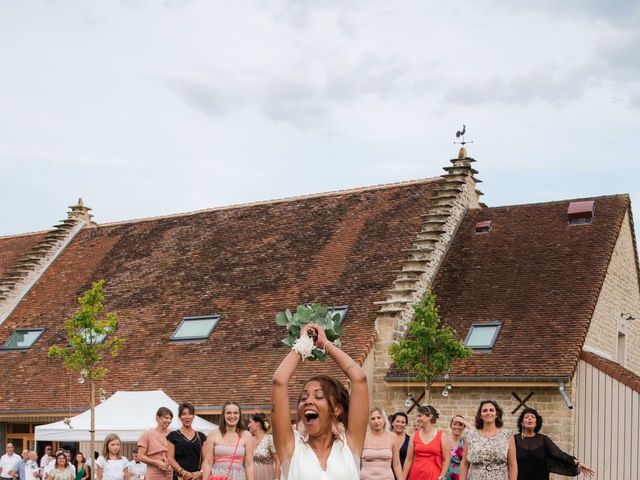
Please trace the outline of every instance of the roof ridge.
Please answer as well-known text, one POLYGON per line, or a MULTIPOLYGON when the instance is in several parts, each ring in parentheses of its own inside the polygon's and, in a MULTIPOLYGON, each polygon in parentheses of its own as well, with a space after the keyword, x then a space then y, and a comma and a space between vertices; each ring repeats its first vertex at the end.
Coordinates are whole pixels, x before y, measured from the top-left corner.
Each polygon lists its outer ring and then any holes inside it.
POLYGON ((567 198, 559 200, 546 201, 525 203, 521 203, 502 205, 487 207, 485 208, 488 209, 494 210, 496 209, 518 207, 536 206, 558 204, 564 203, 570 201, 593 200, 611 198, 616 198, 621 197, 630 198, 630 194, 626 193, 622 193, 618 194, 614 194, 595 196, 587 196, 571 198, 567 198))
POLYGON ((337 196, 369 191, 382 190, 413 185, 430 183, 442 180, 442 176, 412 180, 406 180, 397 182, 378 184, 369 186, 309 194, 281 198, 277 199, 265 200, 228 205, 172 214, 162 215, 110 222, 103 223, 99 223, 97 227, 108 227, 115 226, 166 219, 186 217, 210 212, 239 209, 263 205, 269 205, 324 197, 337 196))
POLYGON ((15 238, 23 237, 42 234, 46 234, 49 230, 37 230, 39 231, 25 232, 16 234, 0 235, 0 240, 15 238))

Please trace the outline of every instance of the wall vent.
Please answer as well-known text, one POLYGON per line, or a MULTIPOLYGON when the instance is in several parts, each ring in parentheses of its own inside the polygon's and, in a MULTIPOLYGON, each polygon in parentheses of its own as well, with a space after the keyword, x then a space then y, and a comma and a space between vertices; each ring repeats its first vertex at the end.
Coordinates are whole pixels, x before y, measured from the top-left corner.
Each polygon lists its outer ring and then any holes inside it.
POLYGON ((476 223, 475 228, 475 232, 476 234, 489 233, 492 227, 492 221, 488 220, 489 221, 484 221, 476 223))
POLYGON ((592 200, 588 201, 570 202, 567 212, 569 224, 573 225, 586 224, 591 223, 595 212, 595 202, 592 200))

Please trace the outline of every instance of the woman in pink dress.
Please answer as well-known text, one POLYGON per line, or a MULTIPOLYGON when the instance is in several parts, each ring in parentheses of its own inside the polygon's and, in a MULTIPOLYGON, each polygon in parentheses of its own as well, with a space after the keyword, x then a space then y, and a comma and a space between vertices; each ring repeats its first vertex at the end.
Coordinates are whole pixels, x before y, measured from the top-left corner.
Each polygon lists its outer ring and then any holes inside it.
POLYGON ((404 480, 400 463, 398 446, 395 440, 395 435, 387 431, 385 416, 380 408, 375 407, 370 411, 369 422, 370 430, 367 432, 361 457, 361 461, 360 480, 394 480, 394 473, 396 480, 404 480))
POLYGON ((254 466, 253 459, 254 441, 242 420, 242 414, 239 404, 233 401, 229 401, 224 404, 222 411, 222 419, 219 430, 212 432, 207 439, 203 447, 203 461, 202 465, 203 475, 207 479, 210 475, 219 476, 224 476, 231 480, 254 480, 254 466))
POLYGON ((406 480, 438 480, 445 477, 450 461, 450 443, 446 434, 434 426, 439 416, 434 406, 424 405, 418 408, 418 420, 422 428, 414 433, 413 440, 410 444, 403 470, 406 480))
POLYGON ((160 407, 156 414, 156 418, 157 426, 143 433, 140 437, 137 444, 138 450, 138 456, 140 460, 147 465, 146 480, 171 480, 173 473, 168 460, 168 445, 167 436, 169 427, 173 419, 173 413, 168 407, 160 407))

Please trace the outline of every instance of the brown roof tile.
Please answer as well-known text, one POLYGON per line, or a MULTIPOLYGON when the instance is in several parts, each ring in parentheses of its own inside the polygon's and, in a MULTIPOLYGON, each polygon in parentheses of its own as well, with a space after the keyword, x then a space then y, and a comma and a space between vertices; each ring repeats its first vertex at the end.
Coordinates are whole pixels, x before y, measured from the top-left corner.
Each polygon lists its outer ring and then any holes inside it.
MULTIPOLYGON (((120 317, 119 335, 127 339, 119 357, 105 361, 110 373, 103 383, 108 393, 121 389, 163 389, 176 400, 187 399, 199 405, 219 406, 230 398, 247 405, 268 405, 271 375, 287 349, 279 342, 285 332, 274 324, 275 311, 316 300, 335 305, 349 305, 343 347, 351 354, 363 359, 374 340, 375 301, 385 299, 385 291, 391 286, 405 247, 409 247, 419 228, 437 178, 421 181, 231 208, 218 209, 186 215, 86 228, 79 233, 0 328, 0 342, 4 342, 16 327, 46 327, 42 337, 26 352, 0 352, 2 365, 11 365, 13 380, 0 391, 0 410, 62 410, 86 406, 86 385, 77 385, 77 375, 69 375, 59 362, 46 358, 50 345, 63 343, 62 322, 76 310, 75 299, 97 279, 106 278, 107 306, 120 317), (167 342, 183 317, 221 313, 223 318, 209 340, 200 343, 172 344, 167 342)), ((335 372, 332 364, 306 364, 296 378, 298 383, 313 372, 335 372)))
MULTIPOLYGON (((596 211, 592 224, 569 226, 567 220, 567 210, 570 200, 546 203, 489 208, 469 211, 463 221, 432 286, 437 298, 442 318, 456 329, 460 338, 464 340, 472 323, 502 321, 501 331, 491 352, 476 353, 470 358, 456 362, 452 376, 491 377, 569 377, 574 373, 584 340, 624 215, 629 209, 629 199, 626 195, 595 197, 596 211), (477 222, 492 220, 492 228, 489 234, 476 234, 474 228, 477 222)), ((390 378, 404 375, 393 367, 388 374, 390 378)))
POLYGON ((494 320, 504 322, 492 353, 477 354, 459 363, 454 373, 495 376, 571 376, 574 371, 624 215, 629 210, 629 199, 625 196, 596 197, 596 214, 591 224, 570 226, 567 221, 568 201, 493 208, 469 212, 462 224, 434 284, 434 290, 439 299, 442 316, 464 337, 472 323, 494 320), (493 227, 488 235, 476 235, 473 229, 475 222, 491 219, 493 227))
POLYGON ((22 235, 0 237, 0 277, 24 254, 35 245, 35 243, 43 237, 46 233, 40 232, 38 233, 34 233, 22 235))

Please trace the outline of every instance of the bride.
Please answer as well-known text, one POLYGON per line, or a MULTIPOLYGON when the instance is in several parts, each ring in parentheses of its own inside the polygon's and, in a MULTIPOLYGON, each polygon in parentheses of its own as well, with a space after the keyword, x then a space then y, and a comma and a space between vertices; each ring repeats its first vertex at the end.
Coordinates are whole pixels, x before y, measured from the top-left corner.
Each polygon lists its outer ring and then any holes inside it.
POLYGON ((327 339, 323 329, 315 324, 306 324, 301 332, 300 338, 278 367, 272 379, 273 434, 276 451, 280 459, 285 480, 359 480, 359 459, 362 453, 368 420, 368 390, 366 377, 360 366, 350 357, 327 339), (291 424, 288 384, 294 372, 313 345, 303 345, 314 341, 316 348, 323 349, 346 375, 351 383, 351 394, 334 378, 322 375, 315 376, 307 380, 299 397, 298 406, 298 428, 294 433, 291 424))

